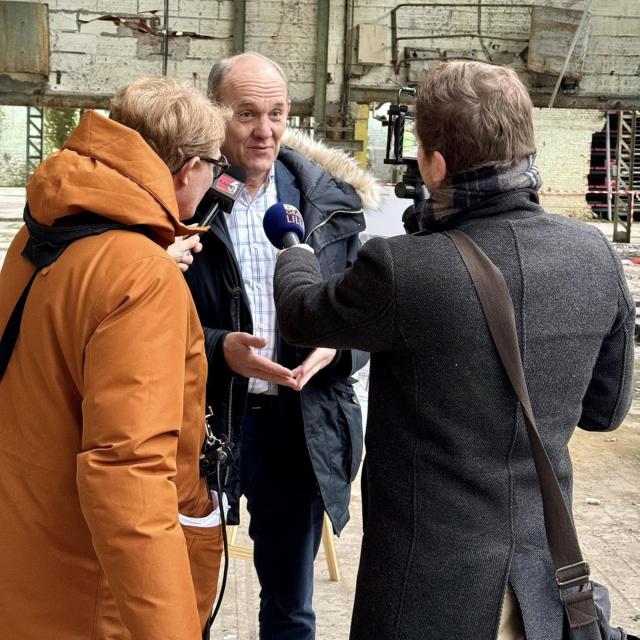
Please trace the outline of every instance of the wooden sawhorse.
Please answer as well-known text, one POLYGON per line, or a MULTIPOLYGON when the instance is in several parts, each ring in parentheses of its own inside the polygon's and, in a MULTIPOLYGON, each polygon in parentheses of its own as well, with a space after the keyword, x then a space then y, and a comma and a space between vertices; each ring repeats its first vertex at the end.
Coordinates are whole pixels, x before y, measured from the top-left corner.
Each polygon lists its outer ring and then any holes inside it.
MULTIPOLYGON (((334 543, 333 529, 330 521, 326 513, 324 517, 322 537, 323 546, 330 578, 331 581, 338 582, 341 580, 340 571, 334 543)), ((237 526, 228 526, 229 555, 244 560, 252 560, 253 556, 253 552, 252 548, 235 544, 237 532, 237 526)))

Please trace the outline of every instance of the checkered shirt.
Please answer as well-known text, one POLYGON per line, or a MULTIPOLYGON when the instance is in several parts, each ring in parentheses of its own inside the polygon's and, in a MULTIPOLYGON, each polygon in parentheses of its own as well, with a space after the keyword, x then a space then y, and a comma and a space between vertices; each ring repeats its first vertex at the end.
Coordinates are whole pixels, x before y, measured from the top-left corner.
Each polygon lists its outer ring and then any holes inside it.
MULTIPOLYGON (((273 167, 267 179, 252 201, 245 189, 235 203, 231 214, 227 214, 227 223, 248 299, 252 316, 255 335, 267 339, 267 346, 256 351, 261 355, 275 361, 276 355, 277 322, 273 293, 273 277, 276 260, 276 250, 265 235, 262 221, 267 208, 278 201, 275 180, 275 170, 273 167)), ((265 381, 253 378, 249 382, 249 393, 263 394, 277 394, 277 386, 265 381)))

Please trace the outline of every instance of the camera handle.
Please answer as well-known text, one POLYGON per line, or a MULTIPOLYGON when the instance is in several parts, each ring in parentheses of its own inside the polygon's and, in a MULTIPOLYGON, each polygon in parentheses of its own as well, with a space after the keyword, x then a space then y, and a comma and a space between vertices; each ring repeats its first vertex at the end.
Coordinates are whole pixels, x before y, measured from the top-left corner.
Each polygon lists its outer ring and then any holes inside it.
POLYGON ((416 205, 420 202, 426 199, 426 192, 419 170, 417 160, 405 159, 406 169, 402 176, 402 180, 396 184, 394 190, 396 197, 401 198, 412 199, 416 205))

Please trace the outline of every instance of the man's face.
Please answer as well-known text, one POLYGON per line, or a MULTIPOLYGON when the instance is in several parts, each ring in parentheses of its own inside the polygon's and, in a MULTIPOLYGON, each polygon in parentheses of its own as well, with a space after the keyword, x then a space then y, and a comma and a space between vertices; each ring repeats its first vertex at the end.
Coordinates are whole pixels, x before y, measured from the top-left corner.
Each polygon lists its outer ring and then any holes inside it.
POLYGON ((221 101, 233 109, 233 118, 227 126, 225 141, 222 149, 231 164, 241 166, 247 173, 247 180, 263 181, 276 160, 285 128, 290 105, 287 95, 286 84, 274 68, 264 61, 256 58, 249 57, 235 62, 221 86, 221 101))
MULTIPOLYGON (((191 218, 195 213, 198 204, 202 199, 212 183, 214 174, 213 165, 198 158, 193 158, 185 164, 174 178, 174 184, 179 212, 179 220, 185 220, 191 218)), ((216 158, 220 155, 217 149, 214 154, 216 158)))

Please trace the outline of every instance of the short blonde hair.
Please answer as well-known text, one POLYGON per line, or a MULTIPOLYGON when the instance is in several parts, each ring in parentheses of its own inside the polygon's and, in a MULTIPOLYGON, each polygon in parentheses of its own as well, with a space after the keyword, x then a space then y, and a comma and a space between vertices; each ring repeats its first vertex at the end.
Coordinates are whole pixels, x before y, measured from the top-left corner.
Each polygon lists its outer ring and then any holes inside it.
POLYGON ((226 125, 230 117, 229 110, 213 105, 197 88, 171 77, 141 78, 128 83, 118 90, 111 101, 110 118, 138 132, 174 173, 187 161, 194 157, 210 157, 219 150, 224 140, 226 125))
POLYGON ((532 102, 526 89, 513 70, 502 66, 496 66, 474 61, 454 61, 432 65, 426 70, 418 86, 416 105, 416 132, 426 154, 438 151, 444 156, 449 174, 453 175, 487 166, 511 166, 535 153, 532 102))

